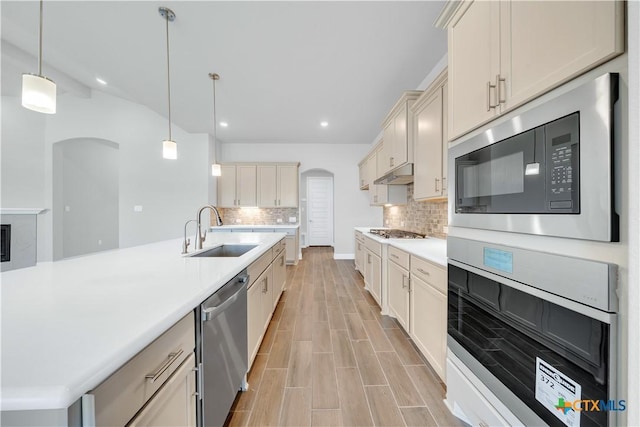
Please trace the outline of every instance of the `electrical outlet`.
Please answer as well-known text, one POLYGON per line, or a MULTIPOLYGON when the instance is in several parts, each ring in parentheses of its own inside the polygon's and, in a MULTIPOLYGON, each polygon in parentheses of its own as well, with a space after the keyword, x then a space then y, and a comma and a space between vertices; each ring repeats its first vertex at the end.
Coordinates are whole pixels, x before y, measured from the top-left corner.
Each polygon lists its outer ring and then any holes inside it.
POLYGON ((448 226, 443 226, 443 232, 444 234, 448 234, 449 230, 448 226))
POLYGON ((142 212, 143 210, 143 206, 141 205, 135 205, 133 208, 134 212, 142 212))
POLYGON ((97 242, 97 243, 100 247, 102 244, 102 240, 99 239, 97 242))
POLYGON ((237 223, 242 223, 242 219, 238 218, 234 221, 237 223))
POLYGON ((297 221, 297 217, 289 217, 289 223, 296 223, 297 221))
POLYGON ((389 219, 386 219, 385 221, 385 225, 389 225, 390 222, 389 219))
POLYGON ((70 212, 71 208, 70 206, 65 206, 65 212, 70 212))
POLYGON ((401 227, 404 227, 405 224, 404 221, 401 221, 400 224, 401 227))
POLYGON ((280 218, 279 218, 275 221, 278 223, 282 223, 284 221, 280 218))

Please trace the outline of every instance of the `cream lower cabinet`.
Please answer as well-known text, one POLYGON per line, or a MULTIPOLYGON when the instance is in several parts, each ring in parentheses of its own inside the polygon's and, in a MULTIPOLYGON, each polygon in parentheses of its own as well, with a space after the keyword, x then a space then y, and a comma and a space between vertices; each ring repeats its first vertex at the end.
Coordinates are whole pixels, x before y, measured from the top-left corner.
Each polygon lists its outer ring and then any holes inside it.
POLYGON ((447 75, 445 70, 416 102, 411 109, 413 115, 414 165, 414 200, 426 200, 447 197, 446 179, 447 175, 447 150, 448 146, 447 135, 447 75))
POLYGON ((410 336, 443 381, 445 380, 447 321, 446 270, 442 268, 412 255, 411 260, 411 286, 410 309, 411 319, 410 336))
POLYGON ((502 0, 498 1, 463 1, 451 15, 441 16, 437 25, 448 27, 449 91, 449 137, 453 139, 518 106, 624 52, 624 1, 520 1, 502 0))
MULTIPOLYGON (((408 331, 409 330, 410 314, 409 272, 403 265, 399 264, 401 258, 396 254, 400 251, 392 247, 388 248, 388 268, 387 266, 388 278, 387 282, 388 290, 388 304, 391 315, 395 317, 403 328, 408 331)), ((409 257, 406 253, 406 259, 408 264, 409 257)))
POLYGON ((279 252, 275 256, 273 262, 273 306, 273 311, 275 309, 284 289, 286 281, 286 257, 285 244, 283 240, 279 252))
POLYGON ((362 232, 355 231, 355 257, 354 261, 356 270, 363 274, 364 274, 365 251, 364 246, 364 237, 362 232))
POLYGON ((381 297, 382 291, 382 277, 381 258, 377 255, 368 249, 365 249, 365 264, 364 271, 365 269, 364 279, 366 287, 379 305, 382 305, 382 301, 381 297))
POLYGON ((129 423, 128 427, 147 427, 196 426, 196 399, 195 357, 192 353, 187 359, 169 379, 160 390, 129 423))

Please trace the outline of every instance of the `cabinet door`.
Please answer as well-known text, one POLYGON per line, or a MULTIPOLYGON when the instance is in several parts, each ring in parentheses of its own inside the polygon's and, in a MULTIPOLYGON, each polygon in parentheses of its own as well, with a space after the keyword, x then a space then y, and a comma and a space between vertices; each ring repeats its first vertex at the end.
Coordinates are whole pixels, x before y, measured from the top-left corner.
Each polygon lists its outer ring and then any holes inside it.
POLYGON ((277 167, 274 165, 259 165, 257 168, 257 182, 258 198, 257 202, 259 207, 276 207, 278 198, 277 191, 277 167))
POLYGON ((499 3, 501 8, 500 14, 502 22, 501 47, 502 53, 501 76, 505 78, 506 94, 505 109, 514 107, 543 92, 606 61, 624 51, 624 1, 546 1, 542 2, 530 1, 504 1, 499 3))
POLYGON ((373 182, 376 178, 377 162, 376 158, 375 153, 368 157, 366 164, 367 171, 366 173, 367 183, 366 183, 368 188, 370 189, 373 184, 373 182))
POLYGON ((363 244, 356 239, 355 240, 355 261, 354 259, 356 271, 357 270, 361 272, 363 268, 361 263, 363 256, 363 244))
POLYGON ((415 134, 414 147, 415 151, 414 160, 414 200, 421 200, 441 196, 442 192, 443 126, 443 113, 442 88, 438 88, 416 113, 414 124, 415 128, 415 134))
POLYGON ((408 149, 408 135, 407 106, 405 102, 405 105, 394 118, 394 136, 391 154, 390 165, 390 169, 394 169, 400 165, 405 163, 409 160, 408 149))
POLYGON ((388 260, 388 284, 389 306, 396 318, 405 330, 409 331, 409 311, 408 272, 394 262, 388 260))
POLYGON ((191 354, 153 397, 127 425, 132 427, 157 426, 196 426, 195 365, 195 355, 191 354))
POLYGON ((278 207, 298 207, 298 198, 299 200, 298 189, 299 185, 298 166, 290 165, 278 166, 278 207))
POLYGON ((382 271, 381 258, 375 254, 371 254, 371 291, 374 298, 381 307, 382 303, 381 297, 382 293, 382 271))
POLYGON ((446 296, 429 284, 412 274, 411 283, 410 312, 411 316, 410 329, 413 340, 443 381, 445 380, 446 338, 447 332, 446 328, 447 302, 446 296))
POLYGON ((217 203, 218 207, 237 207, 236 188, 236 165, 221 165, 221 176, 217 177, 217 203))
POLYGON ((248 354, 249 366, 252 363, 258 350, 264 330, 263 327, 264 325, 262 311, 262 298, 264 286, 263 279, 263 273, 258 278, 248 290, 247 295, 248 330, 248 354))
POLYGON ((383 130, 383 141, 376 153, 376 160, 377 164, 376 169, 376 175, 374 180, 381 177, 391 170, 391 163, 392 149, 395 138, 395 123, 392 119, 383 130))
POLYGON ((286 279, 286 257, 284 249, 276 258, 273 262, 273 309, 274 311, 279 300, 285 285, 286 279))
POLYGON ((367 160, 366 160, 360 164, 359 165, 359 188, 362 190, 368 189, 368 180, 367 176, 368 168, 367 160))
POLYGON ((286 263, 297 263, 298 248, 297 243, 298 241, 297 234, 294 236, 286 236, 285 241, 286 263))
POLYGON ((448 102, 448 87, 449 89, 448 81, 446 81, 442 89, 442 149, 442 195, 447 198, 448 194, 448 139, 448 113, 449 109, 448 102))
POLYGON ((489 90, 488 84, 495 84, 495 79, 500 70, 499 49, 500 38, 499 19, 499 1, 475 1, 463 6, 448 29, 449 93, 449 137, 453 139, 497 115, 496 108, 488 108, 489 101, 493 106, 496 102, 496 89, 489 90))
POLYGON ((273 263, 265 270, 262 282, 257 284, 262 286, 261 293, 262 291, 262 326, 261 331, 263 332, 267 329, 273 310, 274 305, 273 302, 274 297, 273 268, 273 263))
POLYGON ((257 206, 257 169, 256 165, 237 165, 236 170, 237 181, 236 183, 237 205, 241 207, 253 207, 257 206))

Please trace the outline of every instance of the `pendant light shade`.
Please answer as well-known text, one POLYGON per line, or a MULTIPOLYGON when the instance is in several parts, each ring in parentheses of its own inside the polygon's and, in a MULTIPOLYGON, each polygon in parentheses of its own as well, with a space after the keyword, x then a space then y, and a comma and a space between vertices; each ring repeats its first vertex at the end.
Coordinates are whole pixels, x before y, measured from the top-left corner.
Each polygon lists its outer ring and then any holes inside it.
MULTIPOLYGON (((213 137, 214 141, 214 144, 217 144, 217 132, 216 109, 216 81, 220 79, 220 76, 216 73, 209 73, 209 77, 213 82, 213 113, 214 133, 213 137)), ((221 165, 217 163, 213 163, 211 167, 211 174, 216 177, 221 176, 221 165)))
POLYGON ((42 113, 51 114, 56 114, 56 84, 51 80, 41 75, 29 74, 22 74, 22 106, 28 109, 42 113))
POLYGON ((167 63, 167 82, 168 104, 168 125, 169 135, 168 139, 162 142, 163 148, 163 158, 166 159, 173 160, 177 159, 177 143, 172 140, 171 125, 171 97, 170 74, 169 38, 169 22, 175 21, 175 13, 171 10, 165 7, 161 7, 158 9, 161 16, 165 21, 166 31, 166 41, 167 63))
POLYGON ((163 158, 173 160, 177 159, 177 144, 175 141, 169 140, 165 140, 162 142, 163 146, 163 158))
POLYGON ((31 74, 25 73, 22 77, 22 105, 26 108, 35 111, 48 114, 56 114, 56 83, 42 75, 42 58, 43 24, 43 0, 40 0, 39 29, 38 74, 31 74))

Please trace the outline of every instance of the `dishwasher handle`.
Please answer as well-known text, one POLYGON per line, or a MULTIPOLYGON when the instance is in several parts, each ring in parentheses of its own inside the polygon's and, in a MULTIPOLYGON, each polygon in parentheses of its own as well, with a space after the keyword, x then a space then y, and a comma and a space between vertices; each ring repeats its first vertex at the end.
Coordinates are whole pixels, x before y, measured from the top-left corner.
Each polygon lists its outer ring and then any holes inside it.
POLYGON ((240 285, 240 289, 239 289, 231 296, 221 303, 216 306, 210 308, 202 309, 202 317, 203 321, 208 321, 213 319, 216 317, 229 306, 234 303, 238 299, 241 292, 247 288, 244 286, 249 280, 249 275, 242 275, 237 277, 236 285, 240 285))

